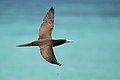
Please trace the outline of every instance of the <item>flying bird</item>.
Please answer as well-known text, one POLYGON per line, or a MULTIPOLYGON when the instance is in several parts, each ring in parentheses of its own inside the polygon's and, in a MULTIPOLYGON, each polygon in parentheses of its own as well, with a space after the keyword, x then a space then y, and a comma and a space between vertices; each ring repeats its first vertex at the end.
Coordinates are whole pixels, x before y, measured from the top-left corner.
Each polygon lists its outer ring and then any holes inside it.
POLYGON ((39 46, 40 50, 40 52, 43 58, 50 63, 55 64, 61 66, 60 62, 59 64, 54 54, 53 47, 58 46, 62 44, 72 42, 72 40, 60 39, 54 40, 56 39, 52 39, 52 33, 54 26, 54 11, 55 11, 53 7, 53 5, 49 10, 44 17, 43 22, 40 27, 39 32, 39 36, 38 40, 25 44, 20 45, 16 46, 19 47, 34 46, 39 46))

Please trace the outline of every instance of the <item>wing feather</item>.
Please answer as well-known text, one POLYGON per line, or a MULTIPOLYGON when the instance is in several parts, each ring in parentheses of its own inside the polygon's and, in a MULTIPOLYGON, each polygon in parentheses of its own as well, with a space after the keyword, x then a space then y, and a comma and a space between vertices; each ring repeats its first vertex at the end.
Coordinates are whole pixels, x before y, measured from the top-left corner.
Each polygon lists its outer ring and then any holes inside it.
POLYGON ((54 8, 52 6, 50 9, 44 17, 43 22, 41 25, 40 29, 39 30, 39 39, 49 38, 52 39, 52 33, 54 26, 54 8))
POLYGON ((40 47, 40 51, 43 58, 47 61, 53 64, 58 64, 58 63, 54 54, 54 52, 52 47, 52 43, 53 42, 49 41, 47 42, 43 45, 39 46, 40 47))
POLYGON ((39 30, 39 40, 45 39, 49 39, 51 40, 47 41, 43 43, 45 44, 39 45, 41 54, 44 59, 49 62, 53 64, 57 64, 57 65, 61 66, 61 64, 57 62, 57 60, 54 54, 53 50, 52 46, 53 48, 52 37, 52 33, 54 26, 54 9, 52 6, 50 9, 44 17, 43 22, 41 25, 40 29, 39 30))

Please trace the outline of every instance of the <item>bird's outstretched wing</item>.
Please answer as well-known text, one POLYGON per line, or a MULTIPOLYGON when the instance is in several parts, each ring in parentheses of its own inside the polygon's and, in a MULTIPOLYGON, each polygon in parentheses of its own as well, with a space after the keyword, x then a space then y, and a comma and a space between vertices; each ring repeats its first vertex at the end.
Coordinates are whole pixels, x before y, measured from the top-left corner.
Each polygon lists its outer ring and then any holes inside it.
POLYGON ((52 39, 52 33, 54 26, 54 8, 52 6, 50 9, 44 17, 43 22, 41 25, 40 29, 39 30, 39 39, 43 39, 47 38, 52 39))
POLYGON ((49 39, 49 40, 44 42, 44 44, 40 45, 39 44, 41 54, 44 59, 49 62, 53 64, 56 64, 60 66, 62 65, 58 63, 54 54, 53 50, 52 46, 53 48, 52 37, 52 33, 54 26, 54 9, 52 6, 50 9, 44 17, 43 22, 41 25, 40 29, 39 30, 39 40, 42 39, 40 40, 45 39, 49 39))
POLYGON ((38 47, 40 47, 40 51, 43 58, 47 61, 53 64, 57 64, 57 65, 61 66, 61 64, 57 62, 56 58, 54 54, 53 49, 51 45, 51 42, 49 41, 47 42, 45 42, 47 43, 41 46, 38 47))

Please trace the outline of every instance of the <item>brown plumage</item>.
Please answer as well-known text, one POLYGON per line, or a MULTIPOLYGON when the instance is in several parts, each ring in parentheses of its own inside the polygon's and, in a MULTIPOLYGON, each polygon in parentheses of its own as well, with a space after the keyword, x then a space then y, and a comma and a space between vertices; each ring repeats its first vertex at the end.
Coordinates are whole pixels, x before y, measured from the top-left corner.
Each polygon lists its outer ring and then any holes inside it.
POLYGON ((33 46, 39 46, 40 47, 40 51, 43 58, 47 61, 53 64, 56 64, 60 66, 62 65, 59 63, 58 63, 53 51, 53 47, 63 44, 67 42, 71 42, 72 41, 63 39, 53 40, 52 37, 52 33, 54 26, 54 9, 52 6, 50 9, 44 17, 43 22, 41 25, 40 29, 39 30, 39 37, 37 41, 34 41, 30 43, 26 44, 18 45, 17 47, 33 46))

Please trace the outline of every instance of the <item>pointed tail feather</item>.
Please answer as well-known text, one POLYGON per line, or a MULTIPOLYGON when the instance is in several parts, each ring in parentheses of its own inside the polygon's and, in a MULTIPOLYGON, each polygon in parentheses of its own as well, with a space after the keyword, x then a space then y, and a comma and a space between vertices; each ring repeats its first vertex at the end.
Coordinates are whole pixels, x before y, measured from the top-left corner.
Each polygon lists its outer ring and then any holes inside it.
POLYGON ((15 46, 17 47, 24 47, 31 46, 31 44, 29 42, 28 44, 23 44, 15 46))
POLYGON ((27 47, 32 46, 39 46, 38 43, 38 41, 33 41, 33 42, 25 44, 18 45, 15 47, 26 47, 29 46, 27 47))

